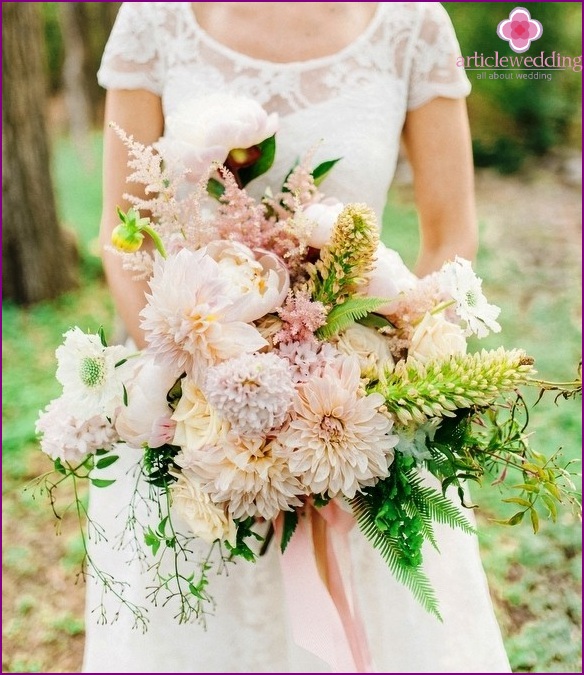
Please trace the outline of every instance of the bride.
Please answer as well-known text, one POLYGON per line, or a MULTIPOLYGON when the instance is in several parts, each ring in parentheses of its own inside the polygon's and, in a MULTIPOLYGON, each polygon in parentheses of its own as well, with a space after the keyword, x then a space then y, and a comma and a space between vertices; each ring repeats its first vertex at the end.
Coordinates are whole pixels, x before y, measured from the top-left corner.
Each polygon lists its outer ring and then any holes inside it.
MULTIPOLYGON (((424 276, 457 254, 472 259, 476 250, 472 159, 464 98, 471 89, 463 70, 456 67, 457 43, 447 14, 439 3, 275 2, 148 3, 123 3, 106 48, 98 78, 107 91, 106 122, 113 121, 145 145, 154 142, 164 133, 164 118, 182 102, 219 91, 251 97, 280 119, 277 156, 269 175, 270 184, 279 185, 294 161, 319 142, 315 163, 334 157, 343 157, 325 183, 325 191, 345 202, 368 202, 381 218, 402 140, 413 170, 422 244, 415 272, 424 276)), ((85 672, 328 672, 329 666, 293 642, 275 546, 254 565, 239 563, 211 581, 210 593, 218 604, 205 629, 197 625, 178 625, 171 607, 152 607, 148 633, 133 630, 131 619, 122 614, 115 623, 99 624, 95 606, 111 602, 98 583, 88 582, 85 672)), ((510 672, 482 568, 476 539, 462 532, 437 528, 441 553, 425 551, 425 567, 439 599, 443 623, 427 613, 393 577, 379 554, 354 527, 351 536, 351 554, 359 605, 377 672, 510 672)), ((109 542, 93 543, 91 553, 98 566, 129 583, 129 600, 145 606, 149 580, 139 564, 113 545, 123 523, 134 480, 129 469, 138 457, 128 448, 117 469, 116 483, 105 491, 93 490, 90 499, 91 516, 105 528, 109 542)), ((126 149, 106 124, 102 240, 105 247, 117 222, 116 207, 129 208, 122 195, 129 190, 126 149)), ((133 342, 144 347, 138 316, 147 287, 131 280, 116 258, 104 248, 103 263, 118 311, 133 342)), ((266 187, 261 177, 247 187, 257 197, 266 187)))

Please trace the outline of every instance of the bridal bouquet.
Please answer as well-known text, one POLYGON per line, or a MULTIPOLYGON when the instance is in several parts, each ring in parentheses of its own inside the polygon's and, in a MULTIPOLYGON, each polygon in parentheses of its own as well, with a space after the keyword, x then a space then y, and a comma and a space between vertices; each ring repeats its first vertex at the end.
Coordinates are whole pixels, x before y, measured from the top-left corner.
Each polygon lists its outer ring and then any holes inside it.
MULTIPOLYGON (((120 215, 111 243, 137 277, 148 280, 149 290, 140 320, 149 346, 139 354, 129 346, 108 346, 102 331, 90 335, 76 327, 68 331, 56 353, 62 396, 49 404, 38 420, 42 448, 54 461, 56 474, 44 479, 51 495, 59 482, 87 480, 106 491, 113 481, 106 473, 128 446, 141 449, 139 470, 149 484, 158 519, 134 534, 138 548, 150 547, 154 559, 166 554, 185 559, 193 536, 220 550, 222 562, 240 556, 252 562, 272 541, 286 556, 316 514, 355 521, 395 574, 432 613, 439 614, 439 602, 423 572, 422 545, 438 546, 432 526, 444 523, 473 532, 463 510, 470 506, 464 484, 470 481, 510 479, 507 502, 518 506, 514 515, 500 521, 513 526, 527 516, 537 532, 541 515, 555 520, 559 502, 576 502, 566 466, 529 448, 521 388, 546 386, 535 378, 533 360, 520 349, 469 352, 468 338, 499 331, 498 308, 489 303, 469 262, 457 257, 426 278, 416 278, 397 253, 381 244, 375 215, 365 203, 344 204, 321 193, 319 187, 338 159, 311 167, 310 155, 291 169, 279 190, 269 189, 257 200, 244 187, 272 167, 278 120, 247 99, 213 96, 195 106, 188 103, 167 121, 167 135, 153 146, 144 147, 118 130, 130 153, 131 180, 145 186, 146 198, 130 197, 134 207, 120 215)), ((153 597, 178 596, 180 621, 204 615, 210 559, 198 569, 178 567, 168 575, 153 563, 153 597)), ((88 557, 88 572, 101 575, 88 557)), ((127 603, 141 621, 143 610, 127 603)), ((115 580, 102 575, 103 582, 113 587, 115 580)))

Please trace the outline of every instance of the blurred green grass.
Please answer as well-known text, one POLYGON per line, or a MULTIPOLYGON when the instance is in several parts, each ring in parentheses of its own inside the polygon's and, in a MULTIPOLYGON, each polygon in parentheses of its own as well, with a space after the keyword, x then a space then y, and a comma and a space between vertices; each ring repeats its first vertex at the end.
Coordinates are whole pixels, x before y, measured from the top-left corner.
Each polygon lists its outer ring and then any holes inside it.
MULTIPOLYGON (((5 303, 3 307, 3 394, 5 513, 9 519, 23 518, 29 529, 44 528, 45 539, 50 518, 49 508, 22 495, 22 485, 31 478, 31 466, 40 453, 35 442, 34 423, 38 413, 58 392, 55 374, 54 350, 61 342, 62 333, 75 324, 92 331, 103 325, 108 332, 113 322, 113 309, 95 252, 101 196, 100 135, 96 133, 91 142, 91 162, 82 160, 71 143, 60 138, 56 145, 54 175, 62 221, 77 232, 81 252, 83 284, 79 290, 27 309, 5 303)), ((510 529, 487 523, 499 502, 499 489, 487 485, 472 494, 482 504, 480 538, 486 568, 514 672, 580 672, 580 629, 581 539, 579 523, 568 514, 559 524, 544 523, 541 532, 535 537, 527 524, 510 529)), ((572 313, 579 300, 577 285, 568 283, 547 293, 532 293, 533 277, 519 273, 515 255, 491 245, 485 236, 476 267, 489 300, 502 307, 501 322, 504 331, 477 346, 523 347, 534 357, 542 378, 572 379, 580 353, 580 335, 572 313)), ((565 458, 579 458, 581 443, 580 406, 576 400, 555 405, 551 396, 546 396, 533 412, 533 427, 536 431, 536 447, 549 454, 562 445, 565 458)), ((383 240, 412 264, 418 247, 417 221, 408 191, 392 190, 384 218, 383 240)), ((5 548, 5 559, 13 574, 36 574, 35 551, 18 541, 9 541, 5 548)), ((35 629, 44 633, 45 642, 50 643, 57 630, 80 636, 80 617, 64 613, 62 623, 47 620, 35 629)), ((28 622, 30 596, 23 594, 17 619, 10 621, 10 640, 23 643, 31 626, 28 622)), ((3 672, 32 672, 48 667, 42 655, 36 654, 25 662, 18 656, 3 672)), ((71 567, 69 549, 75 550, 74 542, 67 541, 60 564, 71 567)), ((62 635, 58 638, 66 648, 66 638, 62 635)), ((480 223, 483 233, 490 223, 480 223)))

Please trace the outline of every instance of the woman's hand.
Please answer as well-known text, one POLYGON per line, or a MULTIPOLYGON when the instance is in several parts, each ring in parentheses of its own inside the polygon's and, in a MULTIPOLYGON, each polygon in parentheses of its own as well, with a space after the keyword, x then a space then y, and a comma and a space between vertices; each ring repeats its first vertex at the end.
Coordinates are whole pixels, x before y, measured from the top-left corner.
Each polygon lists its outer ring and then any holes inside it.
POLYGON ((109 124, 114 122, 137 141, 147 145, 157 141, 163 131, 163 119, 161 103, 159 97, 145 90, 111 90, 107 91, 105 117, 103 181, 103 207, 100 231, 100 245, 105 273, 118 313, 131 337, 139 348, 145 347, 144 335, 139 325, 139 313, 145 304, 146 282, 137 282, 132 279, 132 274, 122 268, 122 258, 106 248, 111 244, 111 233, 119 222, 116 210, 118 205, 124 212, 132 205, 122 197, 125 192, 143 196, 143 187, 126 182, 129 171, 127 166, 128 156, 126 148, 109 124))
POLYGON ((472 260, 476 254, 478 239, 474 194, 474 176, 470 133, 465 101, 461 99, 449 99, 438 97, 417 109, 409 112, 406 118, 403 137, 408 157, 413 170, 415 200, 420 222, 421 247, 415 271, 420 276, 436 271, 447 260, 452 259, 457 255, 472 260))

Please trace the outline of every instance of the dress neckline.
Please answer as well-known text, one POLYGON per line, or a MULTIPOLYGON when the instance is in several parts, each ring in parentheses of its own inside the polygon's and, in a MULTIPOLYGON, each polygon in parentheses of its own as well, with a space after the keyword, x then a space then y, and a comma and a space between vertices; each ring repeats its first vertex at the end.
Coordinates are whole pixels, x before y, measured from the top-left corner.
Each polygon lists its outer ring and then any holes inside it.
POLYGON ((334 61, 341 60, 351 54, 370 38, 377 28, 380 22, 384 7, 386 3, 378 2, 374 13, 365 29, 353 40, 344 47, 334 53, 310 59, 281 62, 253 57, 233 49, 214 38, 202 28, 197 19, 191 3, 179 3, 185 8, 188 23, 192 26, 200 38, 216 51, 233 60, 238 61, 257 68, 290 69, 306 70, 327 65, 334 61))

